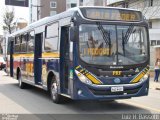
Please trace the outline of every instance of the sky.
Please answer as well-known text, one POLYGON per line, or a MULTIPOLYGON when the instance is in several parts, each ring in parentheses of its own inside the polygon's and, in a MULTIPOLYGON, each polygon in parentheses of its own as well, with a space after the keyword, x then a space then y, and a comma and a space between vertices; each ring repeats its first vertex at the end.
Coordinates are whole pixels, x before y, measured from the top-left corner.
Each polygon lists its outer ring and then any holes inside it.
POLYGON ((15 7, 11 6, 5 6, 5 0, 0 0, 0 35, 3 35, 3 31, 2 27, 3 25, 3 16, 5 12, 5 9, 8 8, 10 10, 14 9, 15 13, 15 21, 19 18, 23 18, 28 21, 29 21, 29 8, 25 7, 21 7, 13 6, 15 7))

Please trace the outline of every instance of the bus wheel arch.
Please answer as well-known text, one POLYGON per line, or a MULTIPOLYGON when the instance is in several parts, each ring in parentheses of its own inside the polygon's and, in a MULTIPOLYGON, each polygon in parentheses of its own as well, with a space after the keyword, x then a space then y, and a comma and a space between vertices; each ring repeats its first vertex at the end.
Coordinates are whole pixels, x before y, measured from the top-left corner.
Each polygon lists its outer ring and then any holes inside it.
POLYGON ((48 91, 51 97, 51 99, 53 102, 58 104, 63 102, 63 97, 59 94, 58 93, 58 89, 57 85, 58 87, 58 82, 54 73, 53 72, 52 70, 51 72, 49 72, 47 79, 47 85, 48 91))
POLYGON ((50 87, 51 81, 54 77, 54 80, 56 80, 55 75, 51 70, 48 74, 47 79, 47 89, 49 93, 50 91, 50 87))

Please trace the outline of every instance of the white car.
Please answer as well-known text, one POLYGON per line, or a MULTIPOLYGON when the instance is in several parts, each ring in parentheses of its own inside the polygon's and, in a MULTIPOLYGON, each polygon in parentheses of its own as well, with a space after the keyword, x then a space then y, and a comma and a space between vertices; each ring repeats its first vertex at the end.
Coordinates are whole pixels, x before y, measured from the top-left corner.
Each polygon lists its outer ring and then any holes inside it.
POLYGON ((4 69, 6 67, 6 63, 3 57, 0 57, 0 70, 4 69))

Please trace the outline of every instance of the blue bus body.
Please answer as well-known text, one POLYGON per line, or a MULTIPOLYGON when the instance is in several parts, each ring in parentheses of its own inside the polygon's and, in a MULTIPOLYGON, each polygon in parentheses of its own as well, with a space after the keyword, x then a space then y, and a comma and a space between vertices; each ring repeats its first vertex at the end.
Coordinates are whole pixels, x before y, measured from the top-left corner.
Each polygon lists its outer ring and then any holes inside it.
MULTIPOLYGON (((55 16, 43 19, 30 25, 24 29, 14 33, 9 36, 8 47, 9 48, 7 62, 7 71, 10 76, 14 77, 20 81, 20 86, 28 84, 47 90, 52 89, 51 82, 52 84, 52 79, 56 80, 56 95, 58 95, 76 100, 87 100, 85 99, 100 100, 127 99, 128 98, 148 95, 149 85, 149 46, 148 25, 141 15, 138 15, 139 11, 124 9, 117 10, 138 12, 130 16, 130 13, 122 13, 129 16, 127 17, 121 17, 121 20, 114 20, 114 18, 110 18, 110 20, 104 20, 107 18, 100 19, 98 13, 96 18, 92 15, 87 16, 87 12, 85 13, 85 9, 91 8, 91 11, 95 11, 101 7, 82 7, 80 8, 75 8, 55 16), (95 47, 89 47, 90 41, 86 41, 85 39, 89 37, 89 34, 93 35, 97 40, 99 35, 107 41, 103 42, 101 38, 96 44, 101 41, 101 48, 95 47), (130 35, 137 35, 137 31, 145 32, 144 34, 140 33, 139 40, 143 36, 142 44, 138 45, 138 42, 134 42, 135 46, 143 49, 141 50, 130 47, 129 48, 134 40, 130 40, 132 38, 126 38, 130 35), (116 47, 112 48, 119 52, 118 48, 123 47, 123 55, 115 53, 111 60, 112 53, 111 55, 112 49, 109 48, 113 46, 112 41, 115 41, 116 47), (122 38, 122 44, 119 45, 119 38, 122 38), (126 30, 121 27, 126 25, 126 30), (123 38, 125 39, 126 43, 123 44, 123 38), (126 56, 132 54, 130 57, 126 58, 126 56), (127 32, 131 29, 132 33, 127 32), (131 42, 131 43, 127 43, 127 40, 131 42), (111 33, 106 33, 107 30, 111 33), (125 61, 129 62, 126 65, 125 61), (107 64, 107 58, 109 61, 107 64), (137 53, 139 57, 136 56, 137 53)), ((116 10, 116 8, 102 8, 105 9, 111 9, 116 10)))

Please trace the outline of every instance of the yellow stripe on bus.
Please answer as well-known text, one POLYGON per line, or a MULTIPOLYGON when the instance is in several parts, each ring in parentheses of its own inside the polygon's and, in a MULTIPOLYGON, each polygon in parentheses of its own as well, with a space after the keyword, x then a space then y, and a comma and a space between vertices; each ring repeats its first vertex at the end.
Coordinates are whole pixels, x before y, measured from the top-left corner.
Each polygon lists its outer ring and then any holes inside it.
POLYGON ((102 83, 93 76, 94 75, 89 74, 85 76, 95 84, 100 84, 102 83))
POLYGON ((13 54, 13 57, 16 58, 25 57, 29 57, 33 58, 34 56, 34 54, 32 53, 28 54, 13 54))
POLYGON ((140 79, 145 75, 141 73, 141 74, 136 77, 132 82, 132 83, 136 83, 140 81, 140 79))
POLYGON ((51 57, 55 58, 59 58, 60 56, 60 54, 58 53, 42 53, 42 58, 47 57, 53 58, 51 57))
POLYGON ((144 69, 136 78, 135 76, 135 79, 130 82, 132 83, 136 83, 140 81, 142 77, 143 79, 144 75, 149 73, 149 66, 148 66, 145 68, 144 69))
MULTIPOLYGON (((60 56, 60 54, 58 53, 42 53, 42 58, 59 58, 60 56)), ((20 58, 25 57, 30 58, 34 58, 34 54, 32 53, 28 53, 30 54, 13 54, 13 57, 16 58, 20 58)))

